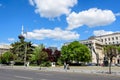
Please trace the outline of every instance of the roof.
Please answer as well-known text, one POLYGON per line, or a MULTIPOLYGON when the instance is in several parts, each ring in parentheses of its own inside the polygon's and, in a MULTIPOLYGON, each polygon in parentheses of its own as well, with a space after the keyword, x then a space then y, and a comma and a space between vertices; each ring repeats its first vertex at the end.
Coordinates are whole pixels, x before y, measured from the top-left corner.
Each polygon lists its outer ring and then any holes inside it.
POLYGON ((107 35, 96 36, 97 37, 101 37, 114 35, 120 35, 120 32, 115 32, 117 33, 105 34, 107 35))
POLYGON ((0 45, 0 48, 4 49, 8 49, 13 48, 9 45, 7 45, 3 44, 5 45, 0 45))

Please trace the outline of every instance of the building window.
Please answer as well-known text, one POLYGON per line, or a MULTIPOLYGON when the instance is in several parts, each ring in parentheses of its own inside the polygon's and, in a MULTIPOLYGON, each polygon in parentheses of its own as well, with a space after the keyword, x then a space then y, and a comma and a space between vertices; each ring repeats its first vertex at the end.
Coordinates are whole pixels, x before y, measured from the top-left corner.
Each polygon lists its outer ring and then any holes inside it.
POLYGON ((108 43, 111 44, 111 42, 108 43))
POLYGON ((116 37, 116 40, 118 40, 118 37, 116 37))
POLYGON ((117 45, 119 43, 117 40, 117 45))
POLYGON ((114 40, 114 37, 112 37, 112 40, 114 40))
POLYGON ((112 43, 115 44, 115 42, 112 43))
POLYGON ((106 37, 105 40, 106 41, 107 41, 106 37))
POLYGON ((110 41, 110 38, 107 39, 110 41))
POLYGON ((103 42, 103 39, 100 40, 103 42))

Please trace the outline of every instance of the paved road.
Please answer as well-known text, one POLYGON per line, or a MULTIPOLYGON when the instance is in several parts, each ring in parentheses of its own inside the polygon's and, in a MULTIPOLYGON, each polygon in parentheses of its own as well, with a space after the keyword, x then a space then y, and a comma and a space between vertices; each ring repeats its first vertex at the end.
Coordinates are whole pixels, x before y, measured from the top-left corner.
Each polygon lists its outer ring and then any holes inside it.
POLYGON ((71 73, 63 72, 59 72, 45 71, 30 70, 21 70, 7 69, 0 69, 0 80, 120 80, 120 77, 118 76, 105 75, 91 74, 80 73, 76 73, 70 72, 71 73))
MULTIPOLYGON (((106 67, 96 66, 91 66, 77 67, 71 66, 69 70, 67 70, 63 69, 62 65, 61 67, 42 67, 40 70, 40 67, 36 66, 37 67, 33 66, 26 67, 24 66, 1 66, 0 69, 13 69, 26 70, 30 70, 45 71, 49 71, 64 72, 69 72, 78 73, 82 73, 97 74, 108 74, 109 70, 108 69, 110 68, 106 67)), ((120 67, 112 67, 112 74, 110 75, 115 75, 120 76, 120 67)))

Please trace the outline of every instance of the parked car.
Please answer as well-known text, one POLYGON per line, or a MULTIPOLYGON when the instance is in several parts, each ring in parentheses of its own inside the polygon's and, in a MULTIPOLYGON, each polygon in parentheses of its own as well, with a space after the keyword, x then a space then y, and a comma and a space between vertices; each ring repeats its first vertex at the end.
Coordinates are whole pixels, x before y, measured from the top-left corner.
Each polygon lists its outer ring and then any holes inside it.
POLYGON ((120 64, 116 64, 116 66, 120 67, 120 64))
POLYGON ((87 66, 96 66, 96 63, 88 63, 87 66))

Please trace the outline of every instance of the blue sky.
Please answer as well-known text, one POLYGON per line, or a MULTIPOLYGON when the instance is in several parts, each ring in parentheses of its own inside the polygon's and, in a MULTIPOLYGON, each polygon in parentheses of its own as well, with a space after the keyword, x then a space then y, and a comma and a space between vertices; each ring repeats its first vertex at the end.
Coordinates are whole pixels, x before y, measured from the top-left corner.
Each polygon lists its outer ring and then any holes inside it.
POLYGON ((113 33, 116 32, 120 32, 120 4, 119 6, 120 0, 0 0, 0 44, 10 44, 14 42, 18 41, 18 35, 21 34, 21 29, 23 25, 24 27, 24 32, 27 32, 27 35, 23 34, 26 36, 26 41, 32 41, 33 44, 39 44, 43 43, 46 47, 52 46, 60 48, 64 43, 76 40, 84 40, 91 36, 95 35, 96 36, 113 33))

